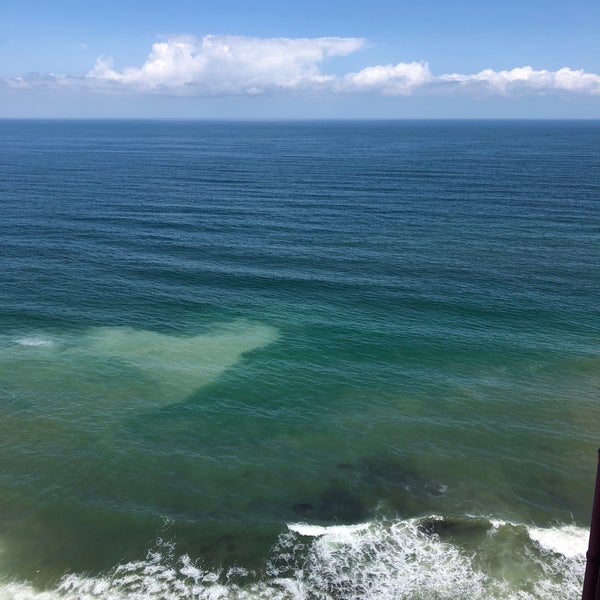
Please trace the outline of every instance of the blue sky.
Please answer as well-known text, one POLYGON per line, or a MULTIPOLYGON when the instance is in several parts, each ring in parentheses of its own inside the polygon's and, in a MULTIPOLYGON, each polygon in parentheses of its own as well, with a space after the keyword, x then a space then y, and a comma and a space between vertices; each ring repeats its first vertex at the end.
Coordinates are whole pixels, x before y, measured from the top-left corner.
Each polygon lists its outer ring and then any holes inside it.
POLYGON ((278 2, 262 0, 208 2, 184 0, 133 2, 106 0, 100 2, 4 0, 0 6, 0 117, 310 118, 444 118, 449 117, 600 118, 600 1, 580 0, 565 2, 530 0, 496 2, 400 1, 326 1, 278 2))

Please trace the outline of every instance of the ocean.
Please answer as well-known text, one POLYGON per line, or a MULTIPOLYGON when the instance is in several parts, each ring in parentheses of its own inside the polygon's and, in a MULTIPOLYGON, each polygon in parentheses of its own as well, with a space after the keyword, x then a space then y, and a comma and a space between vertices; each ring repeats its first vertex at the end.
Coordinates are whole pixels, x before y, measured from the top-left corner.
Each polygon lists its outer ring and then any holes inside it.
POLYGON ((600 121, 187 122, 181 121, 4 121, 0 126, 0 599, 286 598, 291 599, 568 599, 581 594, 600 426, 600 121))

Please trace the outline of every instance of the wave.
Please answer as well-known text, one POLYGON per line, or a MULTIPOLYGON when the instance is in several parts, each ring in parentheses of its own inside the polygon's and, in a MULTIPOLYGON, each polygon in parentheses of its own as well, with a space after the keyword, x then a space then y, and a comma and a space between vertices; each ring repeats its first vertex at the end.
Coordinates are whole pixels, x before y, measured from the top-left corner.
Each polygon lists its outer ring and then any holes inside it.
POLYGON ((17 344, 22 346, 31 347, 49 347, 54 345, 53 341, 45 338, 30 336, 24 337, 17 338, 12 341, 17 344))
POLYGON ((573 524, 542 528, 478 517, 448 518, 434 515, 425 518, 364 523, 359 525, 326 527, 304 524, 289 524, 276 543, 262 572, 258 573, 239 567, 218 571, 203 568, 202 563, 186 555, 177 556, 174 543, 159 541, 143 560, 121 564, 102 576, 67 574, 53 589, 39 590, 27 582, 6 581, 0 585, 0 597, 4 600, 76 600, 113 599, 117 600, 188 599, 321 599, 325 600, 356 599, 506 599, 535 600, 578 597, 581 591, 588 531, 573 524))

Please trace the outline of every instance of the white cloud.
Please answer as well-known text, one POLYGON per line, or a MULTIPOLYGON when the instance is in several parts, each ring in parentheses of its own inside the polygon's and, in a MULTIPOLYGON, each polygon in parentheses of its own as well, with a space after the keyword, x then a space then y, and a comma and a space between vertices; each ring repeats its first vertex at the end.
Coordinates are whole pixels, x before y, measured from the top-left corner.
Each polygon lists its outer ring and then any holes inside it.
POLYGON ((366 91, 377 92, 388 95, 409 95, 416 89, 434 80, 427 64, 428 63, 416 62, 410 63, 400 63, 393 65, 367 67, 356 73, 347 74, 343 79, 340 89, 350 91, 366 91))
POLYGON ((5 80, 5 84, 10 88, 15 89, 28 89, 33 87, 32 83, 30 82, 28 77, 22 77, 18 76, 20 77, 16 77, 10 78, 5 80))
POLYGON ((555 86, 559 89, 596 94, 600 94, 600 75, 592 73, 587 73, 582 70, 572 70, 566 67, 554 72, 554 78, 555 86))
POLYGON ((16 89, 26 89, 46 87, 56 87, 65 85, 69 85, 70 81, 75 79, 62 75, 58 75, 51 73, 39 73, 35 72, 23 77, 24 76, 13 77, 5 80, 4 82, 9 88, 16 89))
POLYGON ((478 73, 469 75, 461 74, 451 74, 439 76, 439 82, 453 82, 463 86, 478 85, 486 87, 488 91, 504 94, 532 91, 542 92, 556 90, 593 94, 600 94, 600 75, 585 72, 581 70, 573 70, 565 67, 556 71, 540 70, 535 70, 529 65, 509 70, 495 71, 490 69, 486 69, 478 73))
POLYGON ((37 74, 5 80, 3 84, 16 89, 70 87, 89 90, 129 90, 137 92, 195 96, 225 96, 316 91, 340 94, 365 93, 384 95, 451 94, 526 95, 556 92, 600 95, 600 75, 566 67, 556 71, 536 70, 529 66, 497 71, 488 68, 473 74, 454 73, 434 75, 426 62, 400 62, 396 64, 368 66, 356 72, 338 75, 324 71, 329 58, 351 55, 367 45, 363 38, 324 37, 320 38, 265 38, 207 35, 200 39, 190 36, 179 36, 154 44, 145 62, 139 67, 116 68, 111 57, 99 57, 92 70, 84 75, 75 76, 48 74, 37 74))
POLYGON ((349 55, 364 45, 365 41, 359 38, 253 38, 237 36, 206 36, 200 40, 188 36, 176 38, 153 45, 152 50, 145 62, 140 68, 133 67, 118 71, 114 69, 112 59, 101 57, 86 77, 149 89, 178 89, 204 95, 255 94, 267 91, 318 87, 333 80, 334 76, 322 74, 318 66, 328 57, 349 55))

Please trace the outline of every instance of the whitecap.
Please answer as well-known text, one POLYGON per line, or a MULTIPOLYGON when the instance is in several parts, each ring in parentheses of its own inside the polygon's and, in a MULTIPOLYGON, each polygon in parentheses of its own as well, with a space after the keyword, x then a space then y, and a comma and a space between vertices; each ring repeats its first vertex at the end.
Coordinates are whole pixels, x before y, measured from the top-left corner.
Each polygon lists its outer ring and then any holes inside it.
POLYGON ((36 337, 21 337, 13 340, 16 344, 23 346, 30 347, 48 347, 54 345, 53 341, 46 338, 36 337))
POLYGON ((545 528, 535 527, 528 527, 528 533, 531 539, 537 542, 543 549, 560 554, 566 557, 572 558, 585 555, 589 536, 589 530, 573 525, 564 525, 561 526, 545 528))
POLYGON ((369 523, 358 524, 354 525, 340 525, 326 526, 312 525, 304 523, 293 523, 291 524, 286 524, 289 530, 303 536, 310 537, 318 537, 324 535, 330 535, 341 536, 350 535, 356 532, 368 529, 369 523))
MULTIPOLYGON (((459 538, 443 541, 438 534, 424 531, 423 523, 448 520, 436 514, 427 518, 328 526, 301 524, 289 524, 278 540, 263 571, 257 574, 238 567, 227 570, 211 570, 186 555, 177 557, 174 545, 161 542, 142 560, 122 564, 103 575, 68 574, 52 589, 38 590, 26 582, 0 582, 0 599, 5 600, 119 600, 250 599, 307 600, 311 598, 357 600, 367 598, 374 600, 428 598, 460 600, 506 600, 516 598, 523 600, 553 600, 557 598, 576 597, 580 593, 586 558, 564 541, 574 539, 578 549, 585 530, 572 526, 540 528, 495 521, 499 525, 470 552, 463 550, 460 526, 452 529, 459 538), (507 567, 513 558, 511 547, 525 563, 512 578, 507 567), (531 537, 531 546, 523 548, 524 527, 531 537), (541 546, 552 551, 539 551, 541 546)), ((463 517, 449 524, 465 524, 464 532, 468 536, 472 518, 463 517)), ((491 526, 491 521, 477 517, 475 522, 491 526)))

